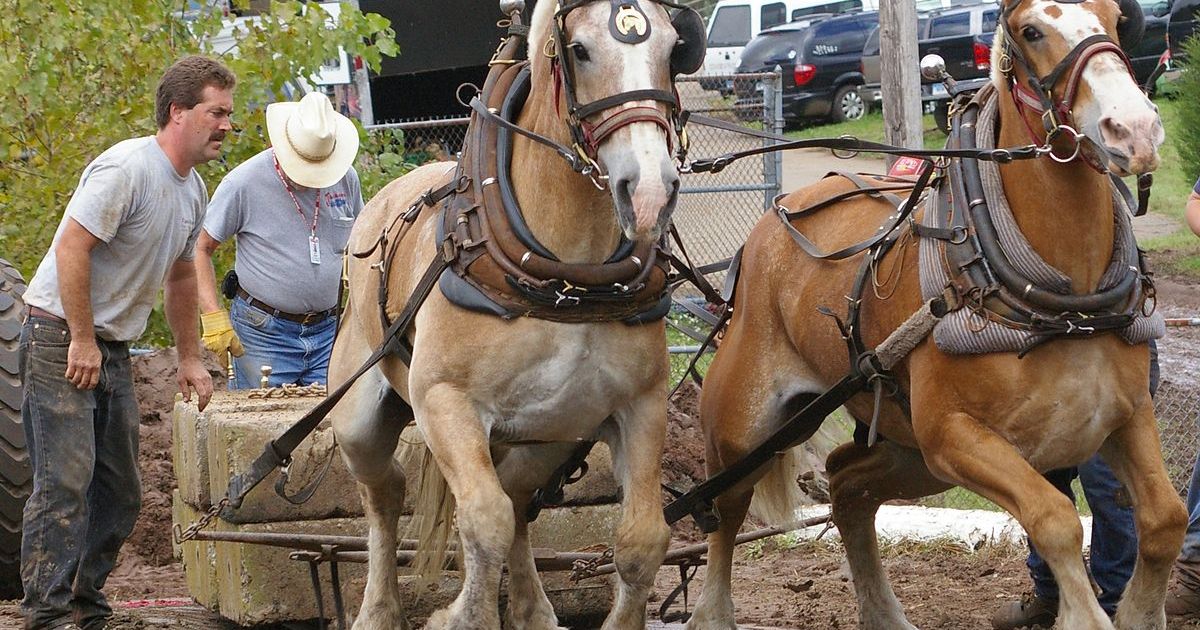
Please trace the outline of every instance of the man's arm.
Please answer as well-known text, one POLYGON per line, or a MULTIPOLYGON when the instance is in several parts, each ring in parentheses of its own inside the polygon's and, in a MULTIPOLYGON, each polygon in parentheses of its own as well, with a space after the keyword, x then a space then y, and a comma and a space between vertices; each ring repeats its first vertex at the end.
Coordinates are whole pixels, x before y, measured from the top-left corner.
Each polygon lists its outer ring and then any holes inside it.
POLYGON ((101 360, 101 354, 96 342, 92 306, 90 302, 90 253, 101 240, 72 218, 67 221, 54 253, 58 275, 60 295, 71 338, 68 355, 65 377, 78 388, 88 390, 93 389, 98 383, 101 360))
POLYGON ((213 262, 213 254, 221 243, 212 237, 207 230, 201 229, 195 246, 194 265, 199 290, 198 294, 200 313, 209 313, 220 310, 221 306, 218 298, 215 273, 213 262))
POLYGON ((204 410, 213 392, 212 378, 204 368, 199 357, 199 337, 197 327, 198 314, 197 301, 198 286, 194 261, 175 261, 168 273, 164 288, 164 309, 169 326, 175 339, 179 363, 177 381, 185 400, 190 400, 190 390, 195 388, 198 398, 198 409, 204 410))
POLYGON ((1185 216, 1187 223, 1192 232, 1200 237, 1200 194, 1193 191, 1190 195, 1186 205, 1185 216))

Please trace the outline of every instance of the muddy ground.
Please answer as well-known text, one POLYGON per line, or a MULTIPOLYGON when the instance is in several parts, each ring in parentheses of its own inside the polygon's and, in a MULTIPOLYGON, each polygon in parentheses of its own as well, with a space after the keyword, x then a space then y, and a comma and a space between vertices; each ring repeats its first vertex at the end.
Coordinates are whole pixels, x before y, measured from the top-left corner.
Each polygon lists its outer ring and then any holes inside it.
MULTIPOLYGON (((171 440, 170 411, 175 393, 173 352, 165 351, 135 358, 135 378, 142 411, 141 462, 144 508, 106 589, 113 601, 134 603, 120 611, 113 630, 160 628, 213 628, 217 622, 181 605, 187 597, 181 567, 170 556, 170 496, 174 483, 170 452, 171 440)), ((939 544, 907 544, 885 548, 885 564, 898 595, 913 623, 924 629, 984 628, 994 608, 1005 600, 1020 597, 1029 587, 1020 550, 988 547, 978 553, 939 544)), ((856 608, 848 573, 838 544, 810 543, 788 548, 770 542, 741 547, 735 569, 735 600, 739 624, 784 628, 829 629, 856 627, 856 608)), ((677 488, 686 488, 704 477, 702 436, 695 418, 696 394, 688 391, 673 402, 663 480, 677 488)), ((1200 383, 1200 327, 1172 328, 1160 345, 1164 376, 1179 383, 1200 383)), ((1160 308, 1167 317, 1200 317, 1200 286, 1185 278, 1158 278, 1160 308)), ((657 618, 660 601, 678 584, 678 570, 672 567, 660 571, 656 596, 649 606, 651 618, 657 618)), ((673 527, 675 545, 684 545, 702 538, 687 520, 673 527)), ((21 627, 13 606, 0 606, 0 629, 21 627)), ((701 567, 689 593, 693 604, 705 575, 701 567)), ((1169 628, 1200 628, 1200 622, 1173 621, 1169 628)), ((213 367, 215 381, 221 382, 220 372, 213 367)), ((678 603, 670 611, 679 612, 683 607, 678 603)))

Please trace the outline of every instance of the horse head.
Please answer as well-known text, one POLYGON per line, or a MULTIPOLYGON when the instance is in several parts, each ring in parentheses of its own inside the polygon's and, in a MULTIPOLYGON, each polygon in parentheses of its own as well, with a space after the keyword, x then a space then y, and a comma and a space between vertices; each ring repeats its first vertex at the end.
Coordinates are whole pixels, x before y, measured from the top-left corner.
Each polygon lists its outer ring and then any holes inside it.
POLYGON ((538 5, 531 24, 530 54, 534 76, 552 80, 558 116, 570 134, 571 143, 598 186, 607 186, 614 205, 617 225, 630 240, 658 239, 668 222, 677 201, 680 179, 672 154, 680 141, 678 119, 681 110, 673 84, 675 74, 696 71, 703 59, 703 22, 693 10, 661 0, 568 0, 559 5, 545 0, 538 5))
POLYGON ((1136 0, 1004 0, 993 53, 994 80, 998 85, 1007 84, 1032 133, 1038 116, 1051 140, 1074 139, 1095 163, 1106 164, 1117 174, 1141 174, 1155 170, 1159 161, 1158 149, 1165 137, 1158 110, 1137 85, 1128 60, 1121 48, 1132 48, 1141 37, 1144 18, 1136 0))

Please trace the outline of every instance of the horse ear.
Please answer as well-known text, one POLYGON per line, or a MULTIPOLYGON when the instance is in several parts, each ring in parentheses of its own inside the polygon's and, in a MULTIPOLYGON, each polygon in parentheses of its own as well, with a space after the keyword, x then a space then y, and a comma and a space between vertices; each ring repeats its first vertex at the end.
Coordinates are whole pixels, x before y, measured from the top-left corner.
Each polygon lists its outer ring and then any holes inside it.
POLYGON ((677 41, 672 51, 670 59, 670 67, 671 75, 690 74, 699 70, 703 64, 706 50, 706 36, 704 22, 698 12, 690 8, 682 8, 674 11, 671 18, 671 22, 677 36, 677 41))
POLYGON ((1145 20, 1143 10, 1137 0, 1118 0, 1121 14, 1117 26, 1118 43, 1126 51, 1132 51, 1140 42, 1144 34, 1145 26, 1145 20))

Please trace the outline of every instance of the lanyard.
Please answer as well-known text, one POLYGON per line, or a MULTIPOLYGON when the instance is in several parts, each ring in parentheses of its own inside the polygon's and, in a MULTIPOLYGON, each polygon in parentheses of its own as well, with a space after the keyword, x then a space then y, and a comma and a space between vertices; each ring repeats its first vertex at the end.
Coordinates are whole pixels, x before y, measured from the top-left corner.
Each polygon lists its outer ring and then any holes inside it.
MULTIPOLYGON (((307 221, 307 218, 299 202, 290 185, 284 175, 274 151, 272 151, 273 164, 277 174, 286 191, 294 203, 297 211, 303 220, 307 221)), ((310 238, 316 238, 316 231, 321 201, 321 190, 317 189, 315 197, 315 203, 312 221, 310 227, 310 238)))

